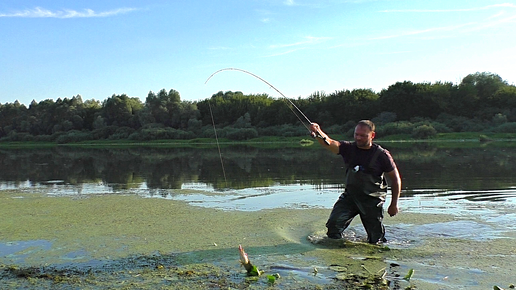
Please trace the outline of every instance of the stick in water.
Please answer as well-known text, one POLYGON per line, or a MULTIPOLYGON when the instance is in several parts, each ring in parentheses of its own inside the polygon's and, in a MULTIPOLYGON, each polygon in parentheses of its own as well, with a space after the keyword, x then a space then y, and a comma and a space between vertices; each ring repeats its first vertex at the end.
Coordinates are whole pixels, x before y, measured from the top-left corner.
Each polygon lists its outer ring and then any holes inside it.
POLYGON ((256 266, 252 265, 248 257, 247 253, 246 253, 241 245, 239 245, 240 261, 242 265, 246 270, 248 275, 251 276, 259 276, 261 273, 256 266))

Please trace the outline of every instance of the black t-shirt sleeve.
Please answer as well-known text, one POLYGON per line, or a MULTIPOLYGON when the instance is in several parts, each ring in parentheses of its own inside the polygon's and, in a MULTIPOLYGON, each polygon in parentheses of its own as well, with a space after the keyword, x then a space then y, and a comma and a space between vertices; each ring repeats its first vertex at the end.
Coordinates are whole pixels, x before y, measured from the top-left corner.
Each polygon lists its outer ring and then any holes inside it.
POLYGON ((396 167, 396 165, 389 151, 383 148, 384 154, 380 154, 379 158, 383 172, 389 172, 393 171, 396 167))
POLYGON ((339 141, 340 143, 339 149, 339 153, 337 153, 345 158, 349 153, 351 146, 355 146, 354 145, 352 142, 346 141, 339 141))

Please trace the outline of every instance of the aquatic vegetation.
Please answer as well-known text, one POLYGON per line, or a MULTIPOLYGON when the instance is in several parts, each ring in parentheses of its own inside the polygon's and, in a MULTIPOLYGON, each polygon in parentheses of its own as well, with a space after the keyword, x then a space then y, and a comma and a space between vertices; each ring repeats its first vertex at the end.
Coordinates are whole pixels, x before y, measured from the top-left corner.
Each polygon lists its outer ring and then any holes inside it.
POLYGON ((277 273, 271 275, 267 275, 268 282, 271 284, 274 284, 276 281, 277 278, 278 280, 281 276, 277 273))
POLYGON ((410 281, 410 280, 414 274, 414 269, 410 269, 407 274, 404 278, 405 280, 410 281))
POLYGON ((489 142, 493 141, 493 139, 484 134, 480 134, 479 137, 479 141, 482 142, 489 142))
POLYGON ((249 276, 260 276, 262 273, 256 266, 252 265, 248 257, 247 253, 246 253, 241 245, 239 245, 240 262, 242 266, 246 269, 248 277, 249 276))
MULTIPOLYGON (((114 195, 90 196, 86 198, 48 197, 41 194, 16 191, 1 191, 0 198, 5 215, 0 227, 12 240, 4 244, 14 253, 0 259, 0 288, 15 289, 161 289, 267 289, 271 287, 282 290, 295 289, 414 289, 430 289, 427 279, 439 277, 435 270, 445 264, 449 266, 446 273, 450 287, 478 282, 471 289, 492 289, 495 284, 504 289, 511 289, 506 273, 492 268, 492 256, 497 255, 500 269, 510 269, 514 263, 514 243, 512 238, 500 238, 492 240, 474 240, 459 238, 425 236, 420 242, 401 247, 397 247, 397 236, 407 237, 403 225, 423 225, 448 223, 455 220, 451 215, 417 214, 406 212, 395 220, 390 218, 389 230, 393 243, 381 246, 362 243, 359 232, 356 240, 325 241, 307 235, 320 232, 329 212, 325 209, 278 209, 253 212, 225 211, 195 207, 176 201, 114 195), (238 263, 235 241, 242 241, 251 255, 251 261, 264 273, 259 276, 248 276, 238 263), (211 229, 199 237, 199 232, 192 230, 192 225, 202 225, 211 229), (52 241, 51 245, 30 244, 30 248, 25 247, 22 241, 52 241), (403 279, 410 268, 414 269, 410 281, 403 279), (13 247, 18 242, 24 247, 13 247)), ((514 209, 504 211, 504 219, 493 220, 510 222, 514 209)))
POLYGON ((60 268, 56 266, 26 267, 15 265, 0 265, 0 279, 4 285, 8 285, 12 289, 26 288, 35 289, 66 289, 73 288, 104 289, 108 288, 113 289, 156 289, 164 287, 168 289, 249 289, 267 289, 273 285, 278 289, 377 289, 381 290, 394 289, 401 289, 394 278, 394 272, 389 273, 389 278, 385 269, 376 272, 350 273, 346 267, 339 268, 335 265, 328 267, 339 271, 335 277, 321 284, 287 274, 284 278, 278 273, 259 276, 242 275, 229 266, 219 266, 209 263, 204 263, 184 265, 175 265, 170 257, 157 256, 151 257, 140 256, 116 262, 114 261, 103 266, 90 267, 60 268))
MULTIPOLYGON (((500 287, 496 285, 494 287, 493 285, 493 290, 505 290, 505 289, 500 287)), ((509 289, 515 289, 516 287, 514 284, 510 284, 512 285, 509 285, 509 289)))
POLYGON ((307 139, 303 139, 301 140, 300 141, 300 145, 303 146, 310 146, 315 143, 314 142, 314 141, 307 139))

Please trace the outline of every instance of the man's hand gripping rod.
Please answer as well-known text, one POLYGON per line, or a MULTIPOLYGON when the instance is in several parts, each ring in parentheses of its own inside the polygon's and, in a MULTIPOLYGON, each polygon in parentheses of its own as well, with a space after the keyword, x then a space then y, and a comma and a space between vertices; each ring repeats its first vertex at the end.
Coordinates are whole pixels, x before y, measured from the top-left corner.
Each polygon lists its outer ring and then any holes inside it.
MULTIPOLYGON (((317 138, 321 139, 328 145, 330 145, 330 141, 326 139, 328 138, 324 136, 322 136, 321 131, 318 127, 316 130, 318 132, 315 132, 311 131, 311 134, 313 138, 317 138)), ((312 125, 315 123, 310 123, 310 125, 312 125)))

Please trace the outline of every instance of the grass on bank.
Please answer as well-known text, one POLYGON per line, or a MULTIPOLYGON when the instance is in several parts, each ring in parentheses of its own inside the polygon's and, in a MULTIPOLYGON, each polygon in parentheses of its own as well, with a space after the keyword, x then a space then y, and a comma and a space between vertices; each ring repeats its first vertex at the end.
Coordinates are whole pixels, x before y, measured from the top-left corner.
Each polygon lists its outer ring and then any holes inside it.
MULTIPOLYGON (((0 142, 0 148, 11 149, 50 148, 61 146, 76 147, 101 148, 115 147, 119 148, 142 147, 180 147, 203 148, 210 148, 217 145, 217 140, 213 138, 197 138, 188 140, 169 139, 145 141, 123 140, 91 140, 72 143, 60 144, 53 142, 21 141, 0 142)), ((415 139, 409 134, 401 134, 385 136, 377 136, 375 141, 380 143, 387 142, 405 142, 409 143, 420 142, 479 142, 502 141, 516 141, 516 133, 490 133, 468 132, 459 132, 457 133, 439 133, 434 137, 427 139, 415 139)), ((242 141, 237 141, 224 138, 219 138, 218 143, 221 147, 225 147, 237 145, 243 145, 264 148, 293 147, 311 147, 310 139, 316 144, 316 139, 312 139, 308 136, 284 137, 272 136, 264 136, 242 141)), ((346 136, 339 134, 331 134, 331 138, 338 140, 352 140, 352 137, 346 136)))

